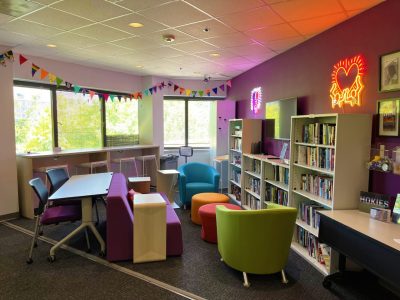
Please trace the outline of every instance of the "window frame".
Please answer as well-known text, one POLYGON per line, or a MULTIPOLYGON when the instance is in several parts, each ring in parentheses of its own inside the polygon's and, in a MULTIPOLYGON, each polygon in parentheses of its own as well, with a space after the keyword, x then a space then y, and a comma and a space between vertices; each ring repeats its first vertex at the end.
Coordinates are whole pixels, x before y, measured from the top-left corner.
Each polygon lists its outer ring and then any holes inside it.
MULTIPOLYGON (((57 91, 73 92, 74 91, 64 86, 57 86, 53 84, 21 80, 17 79, 13 81, 13 86, 33 88, 40 88, 50 90, 51 97, 51 101, 52 133, 52 141, 53 147, 59 147, 58 138, 58 123, 57 100, 57 91)), ((102 97, 101 102, 101 127, 102 147, 106 147, 107 126, 106 121, 106 108, 105 101, 102 97)), ((116 96, 125 97, 131 97, 131 94, 106 90, 102 90, 90 88, 81 87, 95 92, 98 94, 111 94, 116 96)), ((131 101, 137 101, 136 99, 131 101)))

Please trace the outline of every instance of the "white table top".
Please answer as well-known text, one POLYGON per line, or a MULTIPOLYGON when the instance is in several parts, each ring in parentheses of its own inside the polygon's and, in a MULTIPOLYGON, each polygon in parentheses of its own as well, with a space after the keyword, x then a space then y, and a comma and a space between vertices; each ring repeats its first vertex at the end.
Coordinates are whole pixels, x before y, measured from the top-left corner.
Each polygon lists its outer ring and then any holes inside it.
POLYGON ((152 205, 158 205, 156 206, 162 205, 166 205, 166 203, 164 199, 160 194, 156 193, 152 194, 135 194, 134 205, 135 206, 140 206, 147 205, 151 206, 152 205))
POLYGON ((77 175, 73 176, 52 195, 49 198, 49 200, 65 199, 70 198, 77 198, 97 196, 104 195, 108 194, 108 190, 111 182, 113 173, 109 172, 107 173, 102 173, 82 175, 77 175))
POLYGON ((138 182, 150 182, 151 180, 151 178, 149 177, 128 177, 128 181, 131 183, 138 182))
POLYGON ((158 172, 165 175, 172 174, 179 174, 179 171, 178 171, 174 169, 167 169, 165 170, 157 170, 158 172))
POLYGON ((346 226, 355 230, 380 242, 399 251, 400 251, 400 224, 388 223, 384 222, 373 219, 371 219, 368 213, 363 212, 356 210, 320 210, 319 213, 328 217, 346 226))

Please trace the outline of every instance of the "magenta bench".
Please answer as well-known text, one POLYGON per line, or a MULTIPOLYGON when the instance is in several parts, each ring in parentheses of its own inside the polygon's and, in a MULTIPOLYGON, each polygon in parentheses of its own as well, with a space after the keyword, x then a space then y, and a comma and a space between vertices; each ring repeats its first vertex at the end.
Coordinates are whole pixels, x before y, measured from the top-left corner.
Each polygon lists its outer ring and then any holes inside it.
MULTIPOLYGON (((114 173, 107 198, 107 243, 106 252, 108 261, 113 261, 132 260, 133 256, 133 232, 134 216, 128 201, 127 196, 128 191, 125 176, 120 173, 114 173)), ((180 256, 183 252, 183 246, 181 224, 179 219, 165 194, 160 193, 166 202, 167 232, 167 248, 166 250, 167 256, 180 256)))

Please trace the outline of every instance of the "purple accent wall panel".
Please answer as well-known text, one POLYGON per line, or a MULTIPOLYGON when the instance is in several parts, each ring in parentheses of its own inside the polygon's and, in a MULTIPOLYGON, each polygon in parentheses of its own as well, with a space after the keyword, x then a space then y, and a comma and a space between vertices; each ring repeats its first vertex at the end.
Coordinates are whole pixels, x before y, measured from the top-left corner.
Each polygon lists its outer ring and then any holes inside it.
MULTIPOLYGON (((400 51, 400 34, 393 34, 393 30, 400 27, 400 19, 398 15, 400 8, 400 0, 388 0, 348 20, 273 58, 234 78, 228 95, 229 99, 239 101, 237 105, 237 118, 259 118, 264 119, 265 111, 265 101, 270 101, 292 97, 299 97, 299 114, 322 113, 357 113, 376 114, 377 100, 391 98, 400 97, 400 91, 388 92, 379 92, 379 64, 380 56, 391 52, 400 51), (352 57, 361 53, 364 57, 367 69, 363 80, 365 87, 362 93, 362 107, 345 107, 332 109, 329 96, 331 81, 331 74, 334 64, 343 59, 352 57), (253 88, 261 85, 263 89, 263 105, 257 115, 250 111, 250 93, 253 88)), ((372 173, 370 183, 370 190, 394 195, 399 192, 400 176, 389 174, 378 174, 372 173)), ((400 137, 379 137, 377 133, 377 123, 374 119, 372 144, 386 144, 387 148, 400 145, 400 137)), ((264 152, 276 152, 280 147, 279 143, 264 138, 264 152)))

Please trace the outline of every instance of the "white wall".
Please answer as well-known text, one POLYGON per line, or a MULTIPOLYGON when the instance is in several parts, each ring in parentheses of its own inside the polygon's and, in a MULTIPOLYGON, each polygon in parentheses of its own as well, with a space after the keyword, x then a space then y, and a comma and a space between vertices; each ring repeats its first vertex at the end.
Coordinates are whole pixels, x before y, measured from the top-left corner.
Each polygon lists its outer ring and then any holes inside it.
MULTIPOLYGON (((17 179, 15 139, 14 120, 13 83, 13 70, 12 63, 7 61, 7 67, 0 67, 0 98, 1 102, 0 111, 0 164, 0 190, 1 194, 0 199, 0 216, 19 212, 18 199, 18 190, 17 179)), ((9 50, 0 46, 1 53, 7 50, 9 50)))

